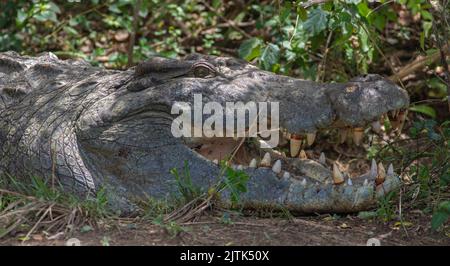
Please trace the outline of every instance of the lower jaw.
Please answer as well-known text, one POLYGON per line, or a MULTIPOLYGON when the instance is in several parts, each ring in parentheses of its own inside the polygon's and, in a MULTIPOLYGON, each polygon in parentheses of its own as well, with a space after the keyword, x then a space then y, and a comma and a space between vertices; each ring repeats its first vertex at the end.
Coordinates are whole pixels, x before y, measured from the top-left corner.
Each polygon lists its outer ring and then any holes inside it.
MULTIPOLYGON (((391 190, 390 181, 384 184, 387 179, 391 179, 395 176, 392 165, 386 168, 381 162, 377 163, 373 160, 359 159, 355 162, 355 158, 347 158, 334 154, 328 159, 324 152, 320 152, 320 141, 316 140, 316 145, 308 142, 307 136, 296 152, 292 152, 292 141, 274 149, 263 149, 259 147, 263 140, 255 138, 242 138, 238 139, 228 138, 211 138, 199 139, 195 142, 191 142, 191 148, 206 159, 216 164, 222 161, 236 170, 251 171, 256 168, 271 170, 279 180, 286 180, 295 184, 290 186, 299 193, 288 193, 284 200, 278 200, 285 205, 304 212, 321 209, 325 210, 330 209, 336 210, 337 206, 328 206, 328 202, 341 202, 342 210, 351 210, 362 209, 375 202, 377 191, 391 190), (347 192, 353 195, 359 194, 359 203, 353 207, 349 206, 355 204, 354 200, 345 200, 345 190, 354 192, 347 192), (305 193, 311 193, 315 190, 322 191, 323 196, 304 197, 305 193), (329 200, 320 202, 320 198, 329 200), (295 194, 303 195, 296 198, 295 194)), ((360 151, 365 152, 361 146, 349 146, 344 144, 343 147, 357 147, 360 151)))

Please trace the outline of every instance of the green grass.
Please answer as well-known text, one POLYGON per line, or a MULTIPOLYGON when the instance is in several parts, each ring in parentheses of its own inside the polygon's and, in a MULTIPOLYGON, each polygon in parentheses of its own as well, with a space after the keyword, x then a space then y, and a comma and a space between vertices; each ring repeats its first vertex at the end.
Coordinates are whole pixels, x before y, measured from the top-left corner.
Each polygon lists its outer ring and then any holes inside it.
POLYGON ((67 193, 62 193, 58 186, 53 186, 39 177, 30 177, 31 182, 26 183, 12 176, 7 176, 0 179, 0 238, 4 237, 13 231, 23 232, 22 240, 28 240, 31 234, 41 229, 45 229, 48 233, 64 232, 66 234, 71 234, 77 229, 85 225, 96 225, 98 221, 116 217, 107 207, 107 195, 102 188, 95 196, 88 199, 81 199, 67 193))

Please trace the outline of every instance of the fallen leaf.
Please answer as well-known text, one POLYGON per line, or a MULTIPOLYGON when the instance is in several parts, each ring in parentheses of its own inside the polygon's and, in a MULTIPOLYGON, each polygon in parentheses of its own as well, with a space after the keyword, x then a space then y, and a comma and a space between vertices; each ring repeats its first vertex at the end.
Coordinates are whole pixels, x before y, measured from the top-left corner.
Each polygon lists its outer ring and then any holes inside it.
POLYGON ((39 234, 34 234, 36 235, 32 235, 32 239, 36 241, 42 241, 43 240, 43 236, 39 234))
POLYGON ((403 222, 398 221, 400 222, 396 222, 394 225, 394 227, 398 228, 402 226, 407 227, 409 227, 413 225, 413 223, 405 221, 403 222))
POLYGON ((124 30, 119 30, 121 31, 117 31, 114 36, 115 40, 119 42, 122 42, 127 40, 129 36, 129 33, 128 32, 124 30))
POLYGON ((350 226, 345 223, 343 223, 338 227, 342 229, 347 229, 352 228, 350 226))
POLYGON ((47 237, 47 240, 55 240, 63 237, 64 236, 64 232, 59 232, 51 236, 47 237))
POLYGON ((67 246, 81 246, 81 241, 79 239, 75 238, 71 238, 67 240, 65 244, 67 246))

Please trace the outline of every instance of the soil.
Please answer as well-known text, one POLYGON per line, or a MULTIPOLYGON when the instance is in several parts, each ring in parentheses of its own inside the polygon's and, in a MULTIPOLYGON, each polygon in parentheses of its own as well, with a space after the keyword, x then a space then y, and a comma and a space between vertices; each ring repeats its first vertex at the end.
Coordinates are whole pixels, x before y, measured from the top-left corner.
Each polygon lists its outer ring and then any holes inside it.
POLYGON ((33 234, 27 242, 18 239, 24 234, 19 234, 0 240, 0 245, 65 245, 67 240, 71 238, 77 238, 81 245, 131 245, 135 246, 172 245, 219 245, 223 246, 246 245, 307 245, 311 246, 332 245, 367 245, 368 240, 374 238, 378 239, 381 245, 393 245, 397 246, 408 245, 450 245, 450 230, 448 226, 439 232, 430 229, 430 216, 414 210, 403 219, 403 224, 394 221, 383 223, 378 219, 370 220, 362 219, 354 215, 343 216, 339 217, 333 216, 296 217, 291 219, 281 218, 233 217, 229 223, 224 223, 220 217, 210 216, 201 218, 198 222, 183 224, 184 230, 175 235, 170 233, 166 228, 150 223, 135 223, 128 221, 119 221, 93 229, 83 233, 79 230, 73 234, 50 240, 44 232, 33 234))

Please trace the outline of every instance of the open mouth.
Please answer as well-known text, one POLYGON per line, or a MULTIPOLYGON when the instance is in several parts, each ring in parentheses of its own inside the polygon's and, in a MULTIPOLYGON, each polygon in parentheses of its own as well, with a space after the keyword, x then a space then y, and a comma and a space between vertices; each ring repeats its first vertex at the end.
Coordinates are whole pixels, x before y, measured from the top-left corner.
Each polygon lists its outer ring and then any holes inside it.
POLYGON ((334 123, 335 126, 312 133, 296 134, 280 127, 280 138, 279 145, 274 148, 263 148, 265 140, 258 137, 230 138, 185 138, 186 145, 206 159, 217 165, 221 160, 236 170, 269 169, 280 179, 296 181, 305 186, 309 184, 320 186, 340 186, 371 187, 380 192, 388 189, 384 187, 385 180, 395 176, 393 164, 386 166, 381 162, 367 159, 367 153, 366 148, 374 141, 366 137, 370 132, 381 137, 385 134, 400 134, 405 122, 407 113, 407 109, 400 109, 390 111, 380 116, 378 120, 369 123, 363 127, 336 126, 340 123, 334 123))

